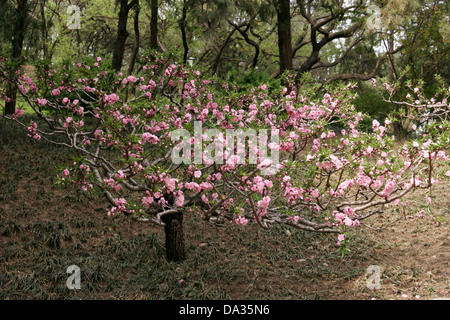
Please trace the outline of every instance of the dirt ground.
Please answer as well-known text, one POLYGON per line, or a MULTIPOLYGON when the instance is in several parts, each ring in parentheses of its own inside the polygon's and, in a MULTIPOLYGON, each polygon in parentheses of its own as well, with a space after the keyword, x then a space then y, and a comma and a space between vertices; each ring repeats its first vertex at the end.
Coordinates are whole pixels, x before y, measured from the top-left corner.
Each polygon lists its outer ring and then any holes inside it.
POLYGON ((148 224, 134 222, 124 217, 109 218, 106 214, 108 208, 105 200, 72 190, 61 189, 55 186, 56 163, 63 163, 71 153, 60 148, 31 141, 21 131, 9 126, 0 125, 0 299, 209 299, 346 300, 426 300, 450 296, 450 249, 449 232, 450 204, 449 181, 434 187, 431 194, 433 209, 420 217, 425 194, 418 192, 409 196, 409 209, 404 212, 395 207, 387 208, 381 218, 369 228, 362 225, 352 236, 349 253, 342 259, 337 251, 335 235, 315 234, 276 226, 267 232, 255 226, 244 227, 227 225, 219 227, 204 223, 192 213, 185 216, 184 226, 188 259, 180 263, 166 262, 164 255, 164 231, 148 224), (68 290, 66 286, 67 275, 66 270, 69 265, 79 265, 82 272, 82 290, 68 290), (379 289, 369 289, 371 285, 376 284, 377 274, 368 271, 369 266, 379 266, 379 289), (388 224, 400 218, 395 225, 388 224), (389 225, 381 230, 373 230, 389 225))

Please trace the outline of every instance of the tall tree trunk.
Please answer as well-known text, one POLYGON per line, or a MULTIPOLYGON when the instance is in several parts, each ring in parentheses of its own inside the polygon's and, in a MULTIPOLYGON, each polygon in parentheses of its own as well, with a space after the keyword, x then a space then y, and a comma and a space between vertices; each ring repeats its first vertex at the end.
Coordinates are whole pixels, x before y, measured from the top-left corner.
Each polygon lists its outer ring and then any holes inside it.
MULTIPOLYGON (((131 54, 128 69, 126 74, 131 75, 133 72, 139 49, 140 41, 139 20, 140 9, 139 4, 139 0, 135 8, 134 23, 134 37, 135 35, 134 41, 133 50, 131 54)), ((126 101, 128 100, 128 96, 134 94, 136 90, 136 84, 132 83, 134 84, 130 84, 130 87, 127 87, 126 92, 126 101)))
MULTIPOLYGON (((14 33, 12 39, 12 43, 11 60, 18 60, 22 53, 23 45, 25 34, 27 22, 28 12, 28 5, 27 0, 17 0, 17 7, 15 10, 14 33)), ((5 114, 9 115, 14 113, 16 108, 17 88, 12 84, 8 84, 7 95, 10 100, 5 103, 5 114)))
POLYGON ((158 49, 158 0, 151 0, 151 9, 150 38, 150 48, 153 49, 158 49))
POLYGON ((165 224, 166 250, 166 256, 167 260, 172 261, 181 261, 186 259, 183 230, 183 214, 180 210, 180 212, 168 214, 163 216, 162 220, 165 224))
POLYGON ((284 71, 293 69, 292 56, 292 40, 291 27, 290 4, 290 0, 277 0, 276 5, 277 17, 278 37, 279 59, 280 70, 279 74, 282 74, 284 71))
POLYGON ((135 9, 134 24, 134 30, 135 36, 133 50, 131 55, 130 60, 128 71, 128 73, 130 76, 133 72, 135 63, 139 50, 140 41, 139 20, 140 9, 139 4, 139 0, 138 2, 135 9))
POLYGON ((179 22, 179 26, 181 31, 183 47, 184 48, 183 59, 183 63, 186 64, 188 57, 189 49, 187 40, 186 29, 187 9, 187 0, 183 0, 182 16, 179 22))
POLYGON ((46 60, 49 58, 48 51, 48 37, 47 24, 45 14, 45 0, 42 0, 41 3, 41 12, 42 26, 41 31, 42 35, 43 55, 44 60, 46 60))
POLYGON ((118 28, 117 36, 113 53, 112 64, 112 68, 117 71, 121 71, 120 70, 122 66, 125 48, 127 37, 128 39, 129 33, 127 30, 128 15, 130 10, 138 1, 134 0, 129 3, 128 4, 128 0, 121 0, 120 3, 119 17, 118 28))

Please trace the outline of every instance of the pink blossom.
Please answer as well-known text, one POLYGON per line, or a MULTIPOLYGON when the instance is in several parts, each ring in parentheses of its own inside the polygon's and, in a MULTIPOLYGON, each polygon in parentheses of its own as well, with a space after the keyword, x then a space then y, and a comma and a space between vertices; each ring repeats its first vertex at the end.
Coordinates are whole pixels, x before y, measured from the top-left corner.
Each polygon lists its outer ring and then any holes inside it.
POLYGON ((376 119, 374 120, 373 121, 372 125, 374 130, 380 126, 380 124, 376 119))
POLYGON ((158 143, 159 139, 158 137, 154 135, 147 132, 144 132, 142 135, 142 139, 147 142, 149 143, 156 144, 158 143))
POLYGON ((349 217, 345 217, 343 221, 344 224, 348 227, 349 227, 353 226, 353 222, 349 217))
POLYGON ((274 150, 279 150, 279 146, 280 147, 277 143, 272 142, 268 144, 269 149, 274 150))
POLYGON ((22 93, 25 94, 28 92, 28 89, 22 85, 20 85, 19 88, 22 93))
POLYGON ((272 164, 272 160, 271 160, 267 158, 263 160, 257 167, 260 168, 267 167, 271 165, 272 164))
POLYGON ((47 100, 45 99, 37 98, 37 103, 43 106, 47 104, 47 100))
POLYGON ((264 190, 265 186, 265 184, 263 178, 259 176, 258 176, 253 179, 254 186, 252 188, 253 191, 258 191, 262 194, 264 190))
POLYGON ((172 192, 175 190, 176 184, 178 181, 178 179, 170 178, 167 177, 164 181, 168 190, 172 192))
POLYGON ((330 158, 332 162, 336 168, 337 169, 339 169, 343 167, 343 163, 339 160, 339 158, 331 154, 330 157, 330 158))
POLYGON ((130 83, 131 82, 135 83, 137 80, 138 79, 134 76, 131 75, 127 77, 127 79, 130 83))
POLYGON ((201 199, 204 203, 209 204, 209 201, 207 197, 205 197, 207 196, 203 194, 201 198, 201 199))
POLYGON ((258 207, 263 209, 267 209, 271 200, 272 199, 268 196, 267 196, 262 199, 263 200, 258 201, 257 206, 258 207))
POLYGON ((194 190, 194 189, 198 191, 202 190, 201 189, 200 185, 194 182, 186 182, 188 183, 184 183, 186 184, 184 185, 186 189, 190 190, 194 190))
POLYGON ((116 178, 121 179, 127 178, 125 177, 127 176, 123 173, 122 169, 121 171, 120 169, 116 175, 115 174, 116 178))
POLYGON ((119 100, 119 96, 117 94, 113 93, 114 94, 106 95, 105 97, 105 101, 109 104, 113 104, 119 100))
POLYGON ((176 200, 175 203, 177 207, 182 207, 184 204, 185 198, 183 194, 182 193, 176 196, 176 200))
POLYGON ((67 117, 66 120, 66 124, 68 124, 72 122, 73 118, 71 117, 67 117))
POLYGON ((200 170, 198 170, 194 172, 194 177, 199 178, 201 177, 202 173, 200 170))
POLYGON ((352 217, 354 214, 354 209, 348 206, 344 208, 343 211, 346 215, 352 217))
POLYGON ((229 160, 228 163, 228 164, 232 165, 236 165, 239 162, 240 158, 238 155, 232 155, 229 160))
POLYGON ((418 217, 420 218, 424 218, 426 216, 424 215, 425 211, 423 210, 422 210, 418 213, 418 217))
POLYGON ((239 217, 235 218, 235 220, 234 220, 236 224, 240 225, 244 225, 243 226, 247 224, 248 222, 249 221, 245 218, 241 216, 237 216, 239 217))
POLYGON ((210 183, 205 181, 200 184, 200 188, 203 190, 209 190, 213 189, 213 185, 210 183))
POLYGON ((387 198, 389 197, 393 190, 395 186, 395 182, 391 180, 392 181, 387 182, 385 186, 385 188, 382 192, 381 195, 387 198))
POLYGON ((268 188, 272 188, 273 186, 273 182, 270 180, 265 180, 264 183, 268 188))
POLYGON ((22 109, 18 108, 12 116, 12 117, 14 120, 23 115, 25 111, 22 109))
POLYGON ((64 126, 66 128, 68 128, 73 119, 72 117, 70 117, 66 118, 66 120, 64 126))
POLYGON ((154 201, 154 198, 150 196, 147 196, 142 199, 142 204, 143 202, 144 206, 148 208, 154 201))

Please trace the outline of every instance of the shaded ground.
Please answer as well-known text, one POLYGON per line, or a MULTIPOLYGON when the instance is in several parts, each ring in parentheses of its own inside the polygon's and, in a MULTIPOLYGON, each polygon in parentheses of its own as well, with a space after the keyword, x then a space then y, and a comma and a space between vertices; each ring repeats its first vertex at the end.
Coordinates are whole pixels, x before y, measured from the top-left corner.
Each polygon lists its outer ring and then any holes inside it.
MULTIPOLYGON (((131 221, 123 217, 108 218, 106 214, 108 204, 101 198, 90 198, 81 192, 54 187, 56 164, 64 161, 71 152, 47 144, 30 140, 24 131, 0 121, 0 299, 281 299, 431 299, 441 296, 450 296, 450 272, 449 227, 450 207, 449 184, 436 186, 432 195, 435 211, 422 218, 418 218, 422 198, 410 196, 411 209, 401 221, 381 231, 362 228, 353 235, 349 254, 342 260, 338 254, 335 237, 276 227, 267 232, 254 226, 248 227, 231 226, 217 227, 204 223, 192 214, 185 217, 185 231, 188 259, 182 263, 169 263, 164 258, 164 230, 149 225, 131 221), (75 264, 81 268, 81 290, 68 290, 66 268, 75 264), (371 265, 378 265, 381 270, 381 289, 368 290, 366 269, 371 265)), ((380 222, 387 223, 403 214, 390 207, 380 222)))

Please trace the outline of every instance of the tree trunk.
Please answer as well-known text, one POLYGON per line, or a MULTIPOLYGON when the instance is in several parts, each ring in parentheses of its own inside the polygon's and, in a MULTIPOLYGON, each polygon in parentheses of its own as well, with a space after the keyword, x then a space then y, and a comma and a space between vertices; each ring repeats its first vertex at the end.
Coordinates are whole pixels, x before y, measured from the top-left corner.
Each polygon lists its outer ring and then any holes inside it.
POLYGON ((183 63, 186 64, 188 57, 189 49, 186 32, 186 28, 187 10, 187 0, 184 0, 182 12, 182 16, 179 22, 180 31, 181 31, 183 47, 184 51, 183 56, 183 63))
MULTIPOLYGON (((16 10, 14 25, 14 33, 12 39, 12 44, 11 59, 15 61, 20 58, 22 52, 24 39, 25 35, 26 25, 28 13, 28 5, 27 0, 19 0, 16 10)), ((5 114, 8 115, 15 113, 16 105, 17 89, 15 85, 10 83, 7 89, 7 95, 10 100, 5 103, 5 114)))
POLYGON ((162 220, 165 224, 166 250, 166 256, 167 260, 172 261, 181 261, 186 259, 185 249, 184 244, 183 225, 183 214, 180 210, 180 212, 168 214, 163 216, 162 220))
POLYGON ((153 49, 158 49, 158 0, 151 0, 151 18, 150 29, 151 27, 150 34, 150 48, 153 49))
POLYGON ((290 4, 290 0, 278 0, 276 4, 277 18, 278 36, 279 58, 280 71, 279 74, 282 74, 284 71, 293 69, 292 56, 292 40, 291 27, 290 4))
POLYGON ((41 1, 41 14, 42 24, 41 31, 42 37, 43 59, 46 60, 49 58, 48 51, 48 33, 46 20, 45 13, 45 0, 41 1))
POLYGON ((313 46, 312 51, 310 55, 306 61, 304 61, 300 67, 296 77, 296 81, 298 81, 298 80, 303 73, 311 71, 311 70, 315 64, 316 64, 320 61, 319 54, 322 47, 323 46, 318 45, 314 45, 316 46, 313 46))
POLYGON ((120 3, 119 17, 118 28, 117 36, 113 53, 112 64, 112 68, 117 71, 121 70, 124 54, 125 49, 126 41, 129 35, 127 28, 128 14, 131 7, 135 5, 136 1, 132 1, 129 5, 127 0, 121 0, 120 3))
POLYGON ((134 23, 134 27, 135 39, 132 54, 131 54, 129 66, 128 71, 128 75, 131 75, 133 72, 136 59, 138 54, 140 42, 139 21, 139 16, 140 12, 139 1, 138 3, 135 10, 134 23))

